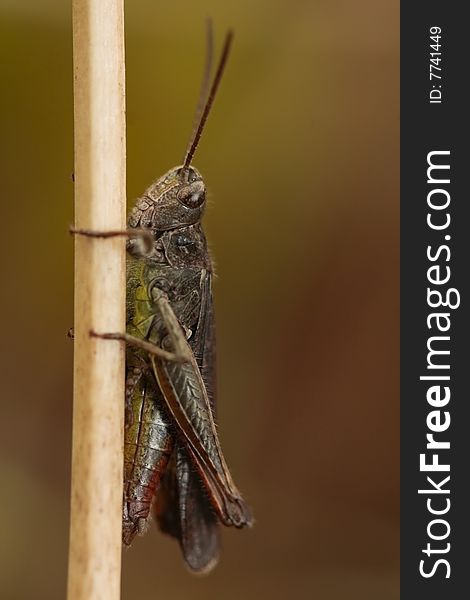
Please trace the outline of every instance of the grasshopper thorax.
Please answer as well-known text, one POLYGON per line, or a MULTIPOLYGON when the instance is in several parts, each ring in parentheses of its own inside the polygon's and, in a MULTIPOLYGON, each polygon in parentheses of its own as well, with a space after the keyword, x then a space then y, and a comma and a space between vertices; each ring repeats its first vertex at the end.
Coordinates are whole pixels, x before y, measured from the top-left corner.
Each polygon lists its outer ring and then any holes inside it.
POLYGON ((165 231, 195 224, 201 220, 205 204, 205 185, 201 175, 193 166, 184 167, 179 166, 173 168, 150 185, 142 197, 138 199, 134 208, 129 216, 128 223, 130 227, 148 228, 154 231, 165 231))

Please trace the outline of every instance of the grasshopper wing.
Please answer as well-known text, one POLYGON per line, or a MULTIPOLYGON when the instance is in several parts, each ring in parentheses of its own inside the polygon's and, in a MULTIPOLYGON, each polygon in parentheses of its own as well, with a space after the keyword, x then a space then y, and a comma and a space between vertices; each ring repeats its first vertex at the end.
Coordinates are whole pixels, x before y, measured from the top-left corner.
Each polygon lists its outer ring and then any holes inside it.
MULTIPOLYGON (((155 375, 167 406, 174 420, 190 460, 196 468, 211 502, 221 521, 226 525, 238 527, 250 526, 252 522, 251 512, 234 484, 222 453, 216 430, 211 404, 201 370, 209 374, 211 370, 210 362, 205 352, 199 353, 197 347, 194 348, 201 363, 200 367, 191 347, 180 328, 178 344, 189 358, 187 362, 181 363, 163 360, 157 356, 150 356, 155 375)), ((168 302, 165 307, 165 313, 172 315, 172 320, 177 320, 168 302)), ((201 313, 207 296, 202 282, 202 292, 201 313)), ((201 322, 201 332, 209 326, 201 322)), ((166 302, 160 297, 160 302, 166 302)))
MULTIPOLYGON (((211 506, 200 478, 183 447, 178 443, 165 474, 155 505, 155 516, 162 531, 178 539, 186 563, 190 569, 199 573, 208 573, 218 562, 220 540, 219 542, 218 518, 211 506)), ((211 275, 207 271, 201 281, 201 300, 197 327, 190 345, 197 359, 206 388, 209 393, 212 415, 215 420, 215 337, 212 298, 210 291, 211 275)))
POLYGON ((173 453, 171 470, 167 470, 164 481, 155 505, 155 515, 161 530, 178 539, 187 566, 193 571, 203 574, 209 573, 217 563, 219 555, 219 543, 218 518, 210 504, 200 479, 189 459, 183 447, 179 446, 173 453))

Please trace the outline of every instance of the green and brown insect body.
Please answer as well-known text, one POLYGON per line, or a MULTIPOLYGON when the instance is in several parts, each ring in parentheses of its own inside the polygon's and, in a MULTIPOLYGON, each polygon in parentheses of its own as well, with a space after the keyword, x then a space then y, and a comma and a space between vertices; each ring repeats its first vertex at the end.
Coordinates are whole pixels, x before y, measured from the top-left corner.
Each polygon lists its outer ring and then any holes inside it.
MULTIPOLYGON (((210 279, 210 272, 206 267, 210 266, 204 235, 198 225, 165 232, 157 239, 154 250, 148 255, 136 257, 134 247, 130 244, 127 268, 127 329, 128 333, 171 351, 171 343, 161 316, 156 309, 154 297, 156 291, 166 294, 174 312, 186 335, 192 337, 189 344, 199 346, 203 340, 193 334, 198 325, 201 309, 201 279, 210 279), (182 256, 189 257, 193 267, 181 268, 182 256)), ((127 381, 126 386, 129 396, 126 407, 125 466, 123 540, 128 546, 137 532, 142 532, 150 512, 150 507, 174 446, 175 428, 154 374, 147 352, 128 345, 126 356, 127 381)), ((208 290, 204 281, 202 290, 208 290)))
POLYGON ((221 450, 215 426, 215 341, 211 285, 212 267, 205 236, 200 224, 205 202, 205 188, 201 176, 192 166, 182 178, 180 168, 173 169, 156 182, 137 203, 129 218, 129 227, 150 228, 156 238, 153 247, 144 251, 133 239, 128 242, 127 332, 169 352, 176 352, 164 315, 169 310, 176 322, 182 346, 187 345, 188 361, 168 361, 129 345, 127 352, 127 388, 130 392, 125 443, 125 466, 123 532, 124 544, 130 544, 135 534, 143 532, 154 501, 154 511, 161 529, 179 539, 187 563, 193 570, 205 571, 216 563, 218 552, 217 521, 240 528, 251 523, 251 513, 233 483, 221 450), (178 214, 180 226, 176 226, 174 214, 178 214))

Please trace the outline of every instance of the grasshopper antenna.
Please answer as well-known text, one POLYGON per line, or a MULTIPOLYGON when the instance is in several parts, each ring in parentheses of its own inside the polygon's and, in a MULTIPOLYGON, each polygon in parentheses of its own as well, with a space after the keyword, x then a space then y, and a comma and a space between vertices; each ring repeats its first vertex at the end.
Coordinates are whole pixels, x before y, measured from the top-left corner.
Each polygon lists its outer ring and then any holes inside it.
POLYGON ((208 96, 213 62, 214 44, 213 23, 210 17, 206 19, 206 56, 202 81, 197 104, 196 109, 194 114, 192 134, 190 140, 194 139, 195 134, 208 96))
MULTIPOLYGON (((198 124, 190 140, 184 161, 182 170, 185 171, 190 165, 197 147, 219 86, 225 68, 233 38, 233 31, 229 30, 225 38, 224 44, 222 52, 214 79, 198 124)), ((207 72, 208 63, 212 61, 209 56, 209 45, 208 48, 208 57, 204 77, 203 84, 201 88, 201 94, 196 113, 199 118, 200 108, 203 102, 203 99, 206 94, 207 84, 205 81, 207 72)), ((208 42, 210 36, 212 39, 212 26, 208 24, 208 42)), ((209 73, 211 65, 209 63, 209 73)))

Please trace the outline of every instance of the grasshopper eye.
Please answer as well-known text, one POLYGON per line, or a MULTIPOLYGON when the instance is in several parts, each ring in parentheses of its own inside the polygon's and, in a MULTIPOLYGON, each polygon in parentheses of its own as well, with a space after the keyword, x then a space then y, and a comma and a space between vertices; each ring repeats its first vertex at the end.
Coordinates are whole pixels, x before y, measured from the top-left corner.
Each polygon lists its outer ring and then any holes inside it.
POLYGON ((189 208, 198 208, 204 203, 205 199, 205 187, 202 181, 197 181, 184 186, 177 192, 177 198, 180 203, 189 208))

